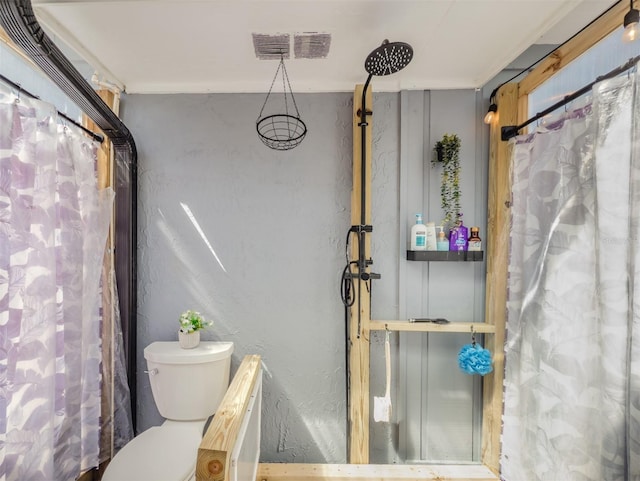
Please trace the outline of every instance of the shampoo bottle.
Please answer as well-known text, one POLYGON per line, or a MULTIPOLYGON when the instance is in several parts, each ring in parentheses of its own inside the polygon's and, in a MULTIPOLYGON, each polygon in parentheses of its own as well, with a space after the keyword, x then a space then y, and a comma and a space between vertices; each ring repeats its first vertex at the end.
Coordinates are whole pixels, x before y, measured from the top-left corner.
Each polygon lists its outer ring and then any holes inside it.
POLYGON ((410 241, 410 250, 416 251, 421 250, 426 250, 426 228, 423 223, 421 214, 416 214, 416 223, 412 226, 411 230, 410 241))
POLYGON ((468 247, 468 229, 464 226, 461 217, 461 213, 456 226, 451 229, 450 238, 450 251, 466 251, 468 247))
POLYGON ((431 251, 437 251, 437 242, 435 224, 434 222, 428 222, 426 225, 426 250, 431 251))
POLYGON ((446 237, 443 226, 439 226, 437 227, 439 230, 437 236, 437 242, 436 240, 437 250, 440 251, 448 251, 449 249, 449 242, 447 238, 446 237))

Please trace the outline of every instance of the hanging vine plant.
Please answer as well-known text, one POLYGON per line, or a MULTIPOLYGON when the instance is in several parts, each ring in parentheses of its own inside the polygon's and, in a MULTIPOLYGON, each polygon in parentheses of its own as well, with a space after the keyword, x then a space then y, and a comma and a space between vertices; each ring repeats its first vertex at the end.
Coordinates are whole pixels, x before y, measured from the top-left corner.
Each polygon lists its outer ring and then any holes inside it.
POLYGON ((459 154, 461 142, 458 136, 454 134, 445 134, 442 139, 436 143, 434 151, 434 158, 432 162, 442 164, 443 168, 441 179, 441 206, 445 214, 442 225, 450 229, 457 222, 460 212, 460 200, 461 196, 459 184, 460 172, 460 167, 459 154))

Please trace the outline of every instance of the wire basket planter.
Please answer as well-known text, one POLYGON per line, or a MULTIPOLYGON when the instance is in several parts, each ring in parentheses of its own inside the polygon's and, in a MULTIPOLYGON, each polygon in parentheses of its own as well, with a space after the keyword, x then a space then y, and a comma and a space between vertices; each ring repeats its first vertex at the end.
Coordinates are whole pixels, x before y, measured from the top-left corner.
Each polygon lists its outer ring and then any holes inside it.
POLYGON ((282 55, 280 61, 265 101, 259 114, 256 123, 256 129, 259 137, 262 142, 271 149, 283 151, 290 150, 298 146, 307 134, 307 129, 306 125, 300 116, 290 84, 282 55), (280 113, 262 116, 268 102, 274 85, 279 73, 281 73, 283 86, 283 107, 284 113, 280 113), (290 113, 288 96, 290 97, 293 109, 295 109, 295 116, 293 110, 290 113), (289 92, 287 95, 287 86, 289 92))

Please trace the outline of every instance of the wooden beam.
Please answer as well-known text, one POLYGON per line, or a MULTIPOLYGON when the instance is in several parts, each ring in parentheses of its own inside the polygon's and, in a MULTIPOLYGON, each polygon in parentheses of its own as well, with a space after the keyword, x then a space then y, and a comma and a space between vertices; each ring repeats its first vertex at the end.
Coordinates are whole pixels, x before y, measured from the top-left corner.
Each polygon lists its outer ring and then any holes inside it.
POLYGON ((21 59, 27 63, 33 68, 39 72, 41 71, 40 69, 33 61, 21 48, 17 46, 2 27, 0 27, 0 41, 4 43, 16 54, 21 57, 21 59))
MULTIPOLYGON (((116 315, 117 301, 115 282, 114 247, 115 231, 115 209, 112 209, 107 245, 103 259, 102 275, 102 321, 101 325, 102 353, 102 382, 103 390, 101 396, 101 416, 104 421, 100 433, 100 452, 107 455, 109 459, 113 457, 114 449, 114 418, 115 404, 113 387, 114 365, 115 359, 114 354, 115 324, 118 319, 116 315)), ((101 190, 113 186, 114 153, 110 139, 105 134, 103 143, 98 147, 96 167, 97 175, 97 188, 101 190)), ((98 94, 105 103, 118 115, 120 93, 107 90, 98 90, 98 94)), ((82 119, 82 126, 94 132, 104 134, 97 125, 84 113, 82 119)))
POLYGON ((407 332, 423 332, 458 333, 491 333, 495 332, 495 325, 483 323, 455 322, 451 322, 447 324, 438 324, 431 322, 414 322, 395 320, 372 320, 370 323, 370 330, 385 330, 407 332))
MULTIPOLYGON (((364 464, 369 463, 369 370, 370 348, 369 342, 370 296, 366 282, 359 279, 354 279, 354 304, 349 310, 349 403, 348 408, 349 430, 349 463, 364 464)), ((353 184, 351 202, 351 221, 354 226, 361 224, 362 202, 361 195, 363 186, 361 181, 362 165, 362 130, 358 113, 362 107, 363 85, 357 85, 354 93, 353 110, 353 184)), ((365 223, 371 226, 371 158, 372 116, 368 114, 365 132, 366 139, 365 146, 365 223)), ((354 240, 351 251, 351 260, 358 260, 359 244, 355 238, 357 234, 353 234, 354 240)), ((364 250, 366 259, 370 258, 370 234, 365 234, 364 250)), ((366 93, 365 103, 368 110, 372 110, 372 95, 370 87, 366 93)))
POLYGON ((499 121, 491 126, 490 139, 487 231, 487 262, 485 322, 495 326, 494 335, 485 338, 485 347, 493 353, 494 371, 483 378, 483 421, 482 444, 482 462, 497 474, 499 470, 501 421, 503 398, 505 322, 506 323, 507 277, 509 245, 511 192, 510 165, 510 143, 501 141, 501 126, 506 125, 516 125, 518 118, 518 84, 507 84, 500 89, 497 95, 499 107, 499 121))
POLYGON ((321 464, 260 464, 257 472, 256 481, 401 481, 417 480, 458 481, 496 481, 500 480, 489 469, 481 465, 357 465, 353 464, 343 465, 321 464))
MULTIPOLYGON (((104 140, 98 150, 97 172, 98 182, 98 188, 103 189, 113 184, 113 162, 112 145, 110 140, 101 130, 96 123, 83 113, 83 126, 93 132, 100 133, 104 136, 104 140)), ((102 89, 96 92, 108 107, 113 110, 116 115, 118 115, 119 99, 119 94, 106 89, 102 89)))
POLYGON ((196 481, 227 481, 231 464, 231 454, 236 443, 241 424, 260 372, 261 360, 260 355, 249 355, 245 356, 217 410, 215 415, 200 444, 198 451, 196 469, 196 481))
MULTIPOLYGON (((597 20, 555 51, 541 62, 520 82, 519 91, 520 96, 527 96, 537 87, 568 64, 623 24, 624 15, 628 12, 630 5, 628 1, 620 1, 612 7, 597 20)), ((498 103, 500 115, 502 115, 502 105, 498 103)))

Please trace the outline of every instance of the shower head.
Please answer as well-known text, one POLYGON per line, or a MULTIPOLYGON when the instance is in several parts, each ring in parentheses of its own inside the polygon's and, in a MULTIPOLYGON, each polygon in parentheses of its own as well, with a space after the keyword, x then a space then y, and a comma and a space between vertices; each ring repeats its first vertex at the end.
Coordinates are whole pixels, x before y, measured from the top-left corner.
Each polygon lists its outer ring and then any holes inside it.
POLYGON ((409 64, 413 57, 413 49, 409 44, 402 42, 390 42, 386 40, 377 48, 369 54, 365 61, 365 69, 369 74, 377 76, 384 76, 392 74, 401 70, 409 64))

